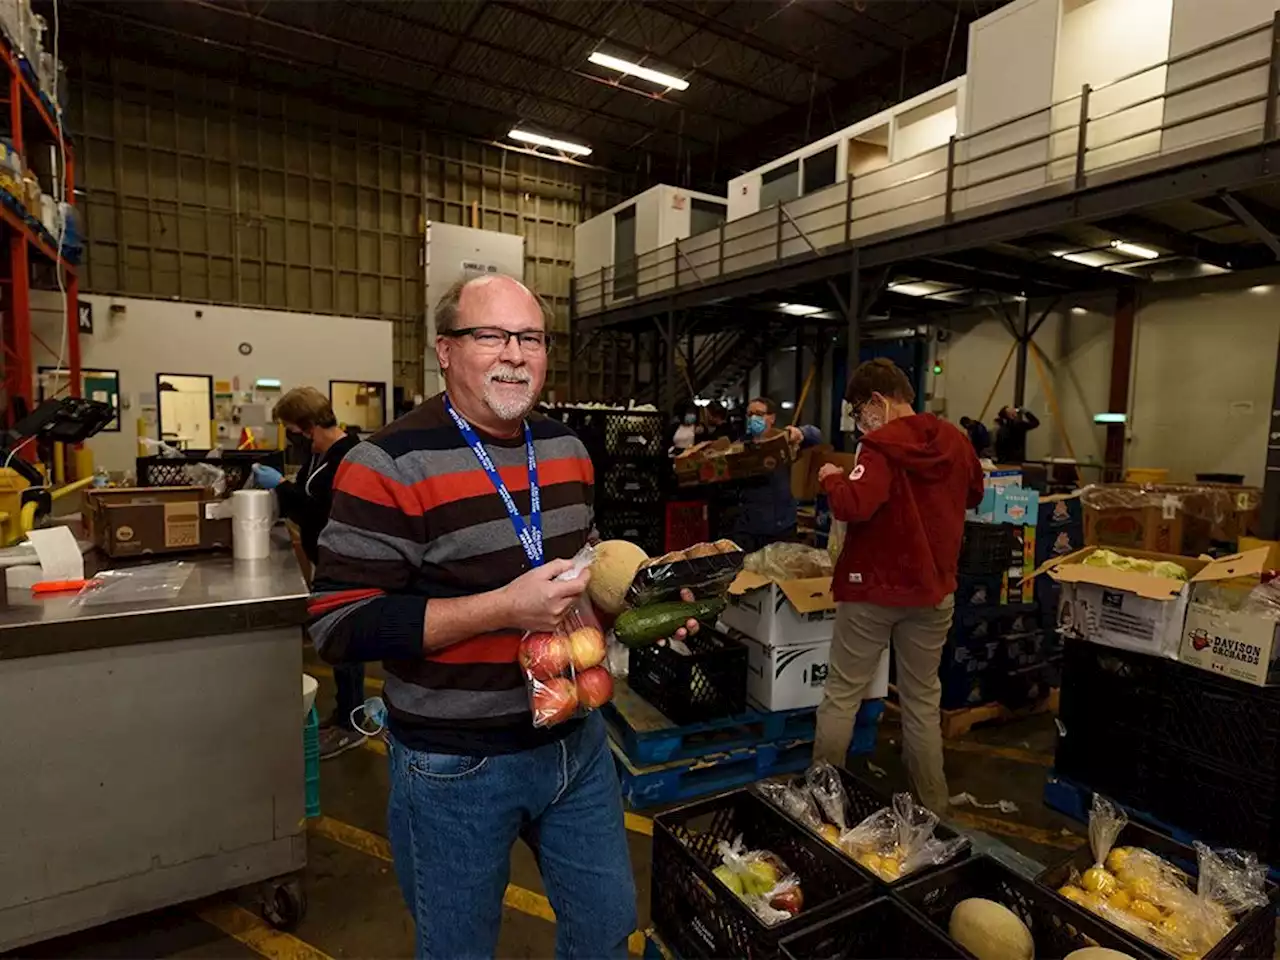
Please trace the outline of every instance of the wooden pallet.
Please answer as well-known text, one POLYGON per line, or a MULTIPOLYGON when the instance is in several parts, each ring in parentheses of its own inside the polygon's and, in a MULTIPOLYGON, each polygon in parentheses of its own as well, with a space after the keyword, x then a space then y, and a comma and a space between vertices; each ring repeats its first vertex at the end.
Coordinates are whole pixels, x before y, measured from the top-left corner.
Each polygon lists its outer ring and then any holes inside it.
MULTIPOLYGON (((1005 722, 1045 713, 1058 713, 1059 688, 1054 687, 1046 697, 1034 704, 1014 710, 995 702, 968 707, 941 711, 942 734, 945 739, 958 739, 969 733, 973 727, 983 724, 1005 722)), ((900 716, 896 687, 891 685, 889 690, 890 698, 887 702, 887 711, 900 716)))

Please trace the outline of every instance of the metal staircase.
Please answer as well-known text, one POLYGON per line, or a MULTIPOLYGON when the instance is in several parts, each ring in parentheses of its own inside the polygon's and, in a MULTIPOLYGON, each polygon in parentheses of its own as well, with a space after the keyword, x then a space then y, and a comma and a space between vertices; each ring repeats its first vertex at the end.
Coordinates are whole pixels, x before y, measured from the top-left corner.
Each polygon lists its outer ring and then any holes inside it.
MULTIPOLYGON (((764 360, 767 355, 795 336, 795 324, 787 319, 760 324, 750 323, 738 327, 723 329, 706 337, 694 357, 691 371, 684 354, 677 355, 677 374, 674 385, 664 384, 660 395, 652 400, 661 409, 668 409, 685 402, 696 396, 708 399, 719 399, 738 387, 753 368, 764 360), (690 383, 695 393, 690 394, 690 383)), ((656 392, 651 387, 650 398, 656 392)))

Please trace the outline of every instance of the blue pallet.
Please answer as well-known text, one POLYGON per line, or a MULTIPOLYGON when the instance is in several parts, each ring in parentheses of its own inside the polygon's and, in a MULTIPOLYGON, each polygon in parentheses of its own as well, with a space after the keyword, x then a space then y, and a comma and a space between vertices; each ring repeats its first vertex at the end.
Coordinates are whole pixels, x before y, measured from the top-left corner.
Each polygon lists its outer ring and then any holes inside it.
MULTIPOLYGON (((1094 790, 1073 780, 1051 773, 1046 780, 1043 801, 1046 806, 1075 820, 1087 824, 1094 790)), ((1172 825, 1155 816, 1108 797, 1111 801, 1124 809, 1131 819, 1156 829, 1182 844, 1190 846, 1199 841, 1200 837, 1184 829, 1172 825)), ((1280 883, 1280 865, 1269 870, 1270 879, 1280 883)))
POLYGON ((679 760, 651 766, 636 766, 628 760, 619 744, 611 737, 610 742, 619 776, 623 799, 630 809, 639 809, 689 800, 741 787, 771 776, 803 771, 812 763, 812 740, 788 740, 737 749, 693 759, 679 760))
MULTIPOLYGON (((615 738, 633 764, 645 765, 695 758, 725 751, 788 739, 813 739, 816 707, 771 712, 753 709, 737 715, 678 727, 623 682, 616 683, 614 700, 601 709, 616 732, 615 738)), ((854 732, 870 728, 871 746, 854 752, 865 753, 874 748, 875 730, 884 711, 884 701, 874 700, 863 703, 854 732)))

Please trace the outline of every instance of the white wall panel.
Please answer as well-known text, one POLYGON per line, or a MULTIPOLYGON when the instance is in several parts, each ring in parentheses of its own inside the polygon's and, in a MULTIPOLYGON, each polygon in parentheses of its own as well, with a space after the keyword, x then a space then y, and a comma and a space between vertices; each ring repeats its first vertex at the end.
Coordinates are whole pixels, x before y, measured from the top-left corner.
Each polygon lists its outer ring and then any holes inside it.
MULTIPOLYGON (((389 398, 393 379, 393 325, 389 321, 143 299, 88 296, 80 298, 94 305, 95 333, 80 337, 83 367, 117 370, 122 407, 120 432, 101 433, 87 442, 97 464, 115 472, 133 468, 136 455, 136 421, 140 414, 140 394, 155 395, 157 373, 207 374, 217 379, 239 379, 239 390, 249 390, 257 378, 279 378, 283 390, 310 384, 327 395, 330 379, 386 383, 389 398), (242 355, 239 344, 248 343, 253 352, 242 355), (113 314, 111 304, 125 308, 113 314)), ((33 290, 33 331, 51 346, 59 343, 61 315, 57 295, 33 290)), ((36 366, 55 366, 56 358, 37 343, 35 359, 36 366)))
MULTIPOLYGON (((1168 95, 1164 107, 1164 125, 1186 121, 1164 132, 1164 150, 1169 151, 1259 128, 1263 121, 1265 107, 1263 101, 1243 107, 1230 106, 1266 91, 1267 79, 1265 65, 1184 93, 1172 92, 1251 62, 1268 58, 1270 46, 1270 30, 1263 29, 1253 35, 1169 66, 1167 77, 1168 95)), ((1174 0, 1169 54, 1172 58, 1260 25, 1270 24, 1278 5, 1274 0, 1174 0)))

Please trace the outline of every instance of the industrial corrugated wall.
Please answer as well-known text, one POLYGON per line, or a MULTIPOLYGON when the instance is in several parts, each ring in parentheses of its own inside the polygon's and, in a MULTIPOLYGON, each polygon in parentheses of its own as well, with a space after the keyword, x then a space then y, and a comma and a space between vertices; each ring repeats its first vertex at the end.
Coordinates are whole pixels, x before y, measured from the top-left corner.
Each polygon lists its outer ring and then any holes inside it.
MULTIPOLYGON (((574 224, 623 199, 623 185, 603 173, 414 127, 334 110, 306 99, 237 86, 222 79, 80 50, 71 59, 69 125, 76 136, 78 195, 88 247, 81 289, 91 292, 382 318, 395 324, 396 383, 412 395, 421 385, 423 282, 421 259, 424 219, 522 234, 526 240, 526 280, 554 305, 559 331, 566 331, 574 224)), ((566 396, 570 361, 567 346, 554 356, 547 386, 566 396)), ((609 367, 603 356, 579 359, 579 384, 609 367)))

